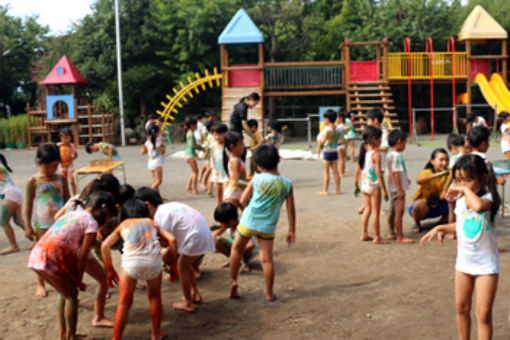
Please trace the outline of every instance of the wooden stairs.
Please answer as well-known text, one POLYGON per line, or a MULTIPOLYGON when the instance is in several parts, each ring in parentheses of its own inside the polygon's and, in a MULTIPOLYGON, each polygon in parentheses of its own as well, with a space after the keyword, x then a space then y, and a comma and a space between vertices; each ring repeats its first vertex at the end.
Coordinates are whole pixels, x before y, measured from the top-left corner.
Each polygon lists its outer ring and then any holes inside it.
POLYGON ((347 110, 354 113, 355 121, 355 128, 357 132, 362 131, 366 123, 366 112, 374 108, 379 107, 383 109, 385 117, 385 119, 389 119, 392 125, 398 125, 399 123, 398 119, 396 119, 397 114, 392 112, 395 108, 390 86, 387 82, 377 81, 379 82, 371 82, 351 83, 347 90, 347 110))

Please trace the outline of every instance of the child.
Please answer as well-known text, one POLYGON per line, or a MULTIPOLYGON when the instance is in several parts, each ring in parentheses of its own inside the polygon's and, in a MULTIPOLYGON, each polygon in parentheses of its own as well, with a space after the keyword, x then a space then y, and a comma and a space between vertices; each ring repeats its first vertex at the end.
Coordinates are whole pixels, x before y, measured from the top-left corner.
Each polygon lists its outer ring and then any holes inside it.
POLYGON ((162 339, 167 335, 160 332, 163 310, 161 299, 162 265, 162 256, 158 236, 165 240, 170 245, 175 243, 175 238, 169 233, 157 226, 149 217, 149 210, 146 204, 138 199, 130 199, 123 204, 120 214, 121 223, 103 243, 101 247, 102 254, 108 274, 108 280, 111 287, 115 283, 119 282, 119 300, 115 317, 113 339, 122 339, 122 335, 128 320, 129 310, 132 304, 137 280, 143 280, 147 282, 148 294, 152 324, 151 339, 162 339), (111 255, 111 248, 120 238, 124 241, 121 265, 122 269, 119 279, 113 267, 111 255))
POLYGON ((197 144, 201 145, 204 143, 204 139, 207 132, 206 128, 203 122, 204 118, 205 118, 203 112, 198 113, 195 118, 197 123, 197 127, 194 131, 195 141, 196 139, 197 144))
POLYGON ((253 158, 253 152, 257 146, 264 142, 264 138, 258 130, 258 123, 256 119, 251 119, 247 121, 245 131, 250 138, 250 149, 251 153, 250 166, 250 177, 256 172, 256 165, 253 158))
POLYGON ((136 192, 135 197, 142 200, 148 205, 151 217, 158 226, 174 235, 176 239, 179 254, 178 265, 178 272, 180 279, 181 286, 184 296, 184 301, 173 304, 173 309, 181 311, 192 312, 196 310, 194 303, 202 303, 202 297, 199 292, 196 283, 196 277, 200 275, 198 267, 204 255, 214 250, 214 242, 208 225, 203 216, 196 210, 187 205, 176 202, 171 202, 163 204, 161 198, 157 192, 148 188, 141 188, 136 192))
MULTIPOLYGON (((452 155, 450 158, 449 163, 448 170, 449 168, 449 174, 442 193, 440 197, 442 199, 444 199, 447 191, 453 179, 453 174, 452 170, 457 160, 465 154, 466 154, 465 141, 465 136, 458 134, 452 133, 447 136, 447 146, 452 155)), ((454 213, 455 207, 455 202, 448 202, 449 210, 448 219, 449 223, 455 222, 455 217, 454 213)))
MULTIPOLYGON (((36 162, 41 170, 36 174, 30 177, 27 183, 25 197, 25 225, 27 237, 39 240, 55 221, 54 216, 69 198, 69 193, 66 178, 60 174, 56 174, 60 159, 60 151, 56 144, 52 143, 44 143, 38 149, 36 155, 36 162)), ((35 295, 40 298, 47 296, 44 286, 44 282, 41 277, 37 276, 37 289, 35 295)))
POLYGON ((344 112, 338 112, 335 122, 336 130, 339 135, 337 150, 338 156, 338 169, 340 177, 344 177, 345 173, 345 142, 346 144, 345 137, 345 132, 347 127, 345 124, 344 112))
POLYGON ((163 156, 165 152, 164 146, 162 142, 158 137, 160 134, 160 127, 156 124, 152 124, 147 131, 148 135, 148 139, 147 140, 142 148, 141 154, 143 155, 147 154, 148 158, 148 168, 151 172, 153 183, 152 188, 159 191, 159 187, 162 182, 163 173, 162 169, 163 163, 163 156))
POLYGON ((186 143, 185 158, 186 162, 190 165, 191 173, 188 179, 187 185, 185 189, 187 191, 191 191, 193 195, 200 194, 197 190, 198 176, 198 172, 197 155, 196 150, 204 150, 202 146, 197 143, 195 137, 195 132, 197 129, 197 120, 193 118, 187 118, 185 122, 184 127, 186 131, 186 143))
POLYGON ((279 148, 281 141, 282 126, 278 120, 275 119, 271 121, 267 127, 267 130, 268 134, 266 135, 265 142, 270 143, 274 145, 278 148, 279 148))
POLYGON ((468 134, 468 144, 470 148, 470 153, 478 155, 484 159, 488 159, 486 153, 490 145, 490 130, 483 126, 478 126, 471 129, 468 134))
POLYGON ((457 222, 438 226, 427 233, 421 240, 421 244, 433 240, 437 235, 440 245, 447 234, 457 235, 457 254, 455 270, 455 295, 457 315, 457 328, 460 339, 470 339, 472 294, 476 290, 476 311, 478 334, 478 339, 492 339, 492 309, 496 293, 500 266, 497 239, 494 220, 500 205, 500 199, 496 185, 496 179, 491 165, 486 164, 483 158, 476 155, 465 155, 457 161, 453 169, 455 182, 448 191, 447 199, 457 199, 455 212, 457 222))
POLYGON ((224 193, 224 200, 233 204, 238 208, 244 209, 240 202, 241 196, 248 183, 247 180, 245 162, 244 164, 245 150, 242 135, 234 131, 228 131, 225 135, 224 139, 225 143, 223 155, 223 166, 226 172, 229 177, 229 181, 224 193))
POLYGON ((361 180, 362 184, 361 189, 363 201, 362 228, 362 234, 360 238, 361 241, 368 241, 372 240, 374 244, 385 244, 389 243, 380 237, 379 224, 379 219, 381 200, 381 189, 382 191, 384 200, 388 201, 388 196, 381 168, 381 155, 377 150, 381 147, 381 141, 382 131, 376 127, 372 126, 367 126, 364 131, 362 136, 363 140, 360 149, 358 164, 355 176, 355 196, 359 195, 359 178, 361 173, 361 180), (374 236, 372 239, 368 234, 368 223, 371 213, 373 213, 372 221, 374 232, 374 236))
POLYGON ((276 228, 281 207, 286 200, 289 229, 286 239, 289 245, 295 243, 295 211, 293 191, 290 179, 279 175, 278 164, 280 159, 277 148, 273 145, 264 143, 257 147, 254 152, 254 157, 260 173, 256 174, 244 192, 241 199, 242 205, 249 202, 238 226, 231 254, 230 277, 230 298, 239 298, 237 281, 240 265, 247 245, 253 236, 257 237, 260 255, 260 259, 264 273, 266 289, 265 296, 267 301, 273 301, 275 297, 273 290, 274 277, 273 248, 276 228))
POLYGON ((470 112, 472 113, 468 113, 466 117, 466 121, 468 125, 468 129, 469 131, 474 128, 478 126, 488 127, 486 120, 481 116, 479 116, 477 112, 470 112), (469 128, 469 124, 471 125, 469 128))
POLYGON ((331 168, 335 182, 335 194, 340 194, 340 177, 338 171, 338 163, 337 165, 338 155, 337 144, 340 136, 336 129, 334 124, 337 115, 335 111, 331 110, 327 110, 324 114, 324 129, 322 137, 318 146, 323 148, 322 158, 323 162, 323 191, 318 193, 319 195, 328 196, 329 178, 329 171, 331 168))
POLYGON ((107 157, 108 160, 118 161, 122 161, 115 146, 107 142, 100 142, 98 143, 88 142, 85 147, 87 153, 92 154, 90 153, 100 152, 107 157))
MULTIPOLYGON (((388 143, 388 139, 389 129, 388 124, 385 123, 383 129, 384 112, 379 108, 375 108, 370 110, 366 113, 367 123, 368 126, 374 126, 382 131, 382 140, 381 145, 377 151, 384 153, 388 151, 389 147, 388 143)), ((383 158, 385 157, 383 154, 383 158)))
MULTIPOLYGON (((215 226, 211 227, 212 235, 215 241, 215 246, 216 250, 224 255, 228 258, 230 258, 232 250, 232 246, 234 242, 236 233, 236 228, 239 223, 237 208, 230 203, 222 202, 216 208, 214 212, 214 219, 218 222, 220 222, 220 226, 215 226), (225 232, 227 233, 226 237, 221 236, 225 232)), ((251 270, 249 262, 257 253, 258 249, 255 237, 252 237, 245 247, 243 254, 243 265, 242 272, 248 272, 251 270)), ((223 267, 229 267, 230 263, 229 262, 223 267)))
POLYGON ((60 168, 62 176, 66 177, 70 183, 71 189, 71 194, 76 196, 76 185, 74 180, 73 173, 74 169, 73 162, 78 156, 77 151, 75 145, 71 143, 72 137, 72 131, 69 127, 61 129, 60 134, 61 142, 56 145, 59 147, 61 159, 60 168))
POLYGON ((211 162, 211 148, 214 143, 214 138, 212 132, 212 127, 214 122, 208 119, 205 124, 206 132, 204 140, 203 146, 205 150, 203 158, 204 162, 200 174, 199 180, 201 183, 202 188, 207 190, 207 194, 210 195, 212 194, 212 183, 210 180, 210 175, 212 171, 211 162))
POLYGON ((14 222, 24 230, 25 228, 21 212, 22 198, 22 194, 19 188, 15 186, 9 175, 12 170, 9 166, 4 156, 0 153, 0 223, 4 230, 11 246, 4 249, 0 250, 0 255, 4 255, 20 251, 17 243, 14 231, 10 225, 11 218, 13 218, 14 222))
POLYGON ((224 169, 223 162, 224 140, 225 135, 228 129, 226 125, 220 122, 215 122, 212 127, 213 135, 215 142, 212 146, 211 151, 212 179, 215 186, 216 195, 216 199, 217 205, 223 201, 223 192, 225 187, 229 180, 228 176, 224 169))
POLYGON ((346 144, 345 151, 346 157, 348 152, 348 148, 350 148, 350 156, 351 162, 355 162, 354 156, 355 150, 354 152, 355 140, 358 137, 354 128, 353 119, 350 113, 346 112, 345 113, 344 120, 346 125, 345 136, 346 144))
POLYGON ((390 231, 390 239, 396 239, 398 243, 414 243, 415 241, 404 236, 403 229, 403 216, 405 209, 405 191, 409 188, 410 184, 404 160, 401 153, 405 150, 407 138, 407 134, 401 129, 396 129, 389 132, 388 137, 388 142, 391 149, 386 156, 386 162, 388 178, 388 187, 390 194, 390 212, 388 216, 388 223, 390 231))
POLYGON ((161 123, 160 118, 160 117, 162 117, 155 113, 152 113, 148 115, 148 117, 147 121, 145 125, 145 131, 147 132, 152 124, 155 124, 161 127, 160 124, 161 123))
POLYGON ((501 148, 506 160, 510 159, 510 114, 506 111, 502 111, 499 115, 500 128, 501 136, 501 148))
POLYGON ((86 287, 82 280, 89 256, 90 249, 95 240, 97 229, 115 212, 115 203, 112 195, 106 192, 96 192, 89 197, 85 209, 68 213, 55 222, 48 231, 36 244, 31 252, 28 267, 51 284, 59 293, 57 300, 58 317, 60 329, 60 339, 77 339, 76 330, 78 314, 78 289, 84 291, 86 287))

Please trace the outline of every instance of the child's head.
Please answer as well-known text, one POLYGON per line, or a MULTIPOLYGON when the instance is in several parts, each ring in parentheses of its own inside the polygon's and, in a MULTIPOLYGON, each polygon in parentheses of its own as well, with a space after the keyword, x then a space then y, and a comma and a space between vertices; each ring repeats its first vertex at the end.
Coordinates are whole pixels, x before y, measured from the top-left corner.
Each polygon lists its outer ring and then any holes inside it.
POLYGON ((461 148, 464 148, 465 142, 465 136, 460 134, 452 133, 448 135, 447 140, 447 146, 448 150, 452 152, 452 154, 456 155, 457 154, 461 151, 461 148))
POLYGON ((478 112, 474 111, 469 113, 468 113, 466 117, 466 121, 469 123, 472 123, 475 119, 477 115, 478 117, 478 112))
POLYGON ((195 118, 197 121, 197 123, 202 121, 205 117, 204 112, 198 112, 200 113, 196 114, 195 118))
POLYGON ((42 173, 46 176, 50 177, 56 172, 61 159, 60 157, 60 153, 59 149, 55 143, 45 143, 40 146, 37 150, 36 155, 36 162, 39 166, 42 173))
POLYGON ((330 109, 323 113, 324 121, 327 125, 328 123, 333 124, 335 123, 337 117, 337 113, 333 110, 330 109))
POLYGON ((388 143, 391 148, 397 150, 395 151, 401 152, 405 150, 407 138, 407 133, 401 129, 397 128, 390 131, 388 135, 388 143))
POLYGON ((267 127, 267 130, 274 133, 281 133, 282 129, 282 124, 276 119, 274 119, 270 121, 267 127))
POLYGON ((118 204, 119 193, 120 189, 120 184, 117 178, 112 174, 104 173, 99 176, 87 184, 83 189, 78 198, 82 201, 87 201, 89 196, 94 192, 101 191, 105 191, 110 193, 118 204))
POLYGON ((212 127, 212 129, 215 141, 221 144, 225 143, 224 142, 224 137, 227 131, 228 131, 228 127, 224 124, 220 122, 215 122, 212 127))
POLYGON ((257 131, 258 129, 258 123, 256 119, 251 119, 247 121, 247 124, 250 129, 251 132, 253 133, 257 131))
POLYGON ((197 121, 196 119, 192 117, 187 117, 184 123, 184 127, 187 131, 188 130, 194 131, 197 127, 197 121))
POLYGON ((212 133, 212 128, 215 122, 212 120, 207 120, 205 124, 206 130, 207 128, 208 133, 212 133))
POLYGON ((476 151, 485 153, 488 149, 490 144, 489 143, 490 133, 489 129, 483 126, 476 126, 469 131, 468 136, 468 142, 472 149, 476 151))
POLYGON ((120 220, 123 221, 127 219, 138 218, 149 218, 149 209, 147 205, 142 200, 138 199, 129 199, 122 205, 120 213, 120 220))
POLYGON ((157 122, 158 121, 160 116, 158 114, 154 113, 150 113, 148 116, 148 121, 155 122, 157 122))
POLYGON ((366 145, 370 145, 374 148, 378 148, 381 143, 382 132, 378 127, 368 125, 365 128, 362 135, 362 139, 363 141, 361 145, 358 159, 358 163, 361 168, 365 167, 364 166, 365 157, 366 149, 366 145))
POLYGON ((155 149, 156 145, 156 140, 158 136, 160 133, 160 128, 158 124, 150 124, 147 129, 147 134, 150 140, 154 147, 155 149))
POLYGON ((384 115, 381 109, 377 108, 376 108, 369 110, 366 114, 367 121, 367 125, 372 126, 376 126, 378 127, 382 123, 384 115))
POLYGON ((67 127, 63 127, 59 132, 59 135, 62 143, 67 144, 68 144, 71 142, 73 135, 71 128, 67 127))
POLYGON ((92 214, 94 218, 97 222, 100 227, 112 216, 116 216, 117 212, 115 200, 112 194, 108 192, 104 191, 96 191, 91 194, 87 199, 85 207, 90 209, 90 213, 92 214))
POLYGON ((446 170, 448 168, 449 158, 447 151, 443 148, 436 148, 431 154, 430 158, 428 162, 425 166, 425 169, 430 169, 434 171, 432 172, 438 172, 446 170))
POLYGON ((345 121, 345 111, 339 111, 337 114, 336 120, 335 123, 338 124, 343 124, 345 121))
POLYGON ((229 131, 225 134, 224 141, 224 145, 225 149, 229 151, 232 155, 238 156, 242 155, 244 152, 244 144, 243 140, 242 135, 235 131, 229 131))
POLYGON ((131 185, 127 184, 120 185, 118 203, 120 205, 124 204, 127 200, 132 199, 135 193, 135 191, 133 187, 131 185))
POLYGON ((90 154, 96 152, 100 150, 94 142, 88 142, 87 144, 86 142, 85 148, 86 152, 90 154))
POLYGON ((12 170, 9 166, 5 157, 1 154, 0 155, 0 162, 3 167, 5 167, 5 168, 8 172, 12 172, 12 170))
POLYGON ((214 121, 216 117, 216 113, 215 112, 211 110, 207 110, 205 113, 205 116, 208 121, 214 121))
POLYGON ((503 111, 499 113, 498 118, 498 126, 502 125, 500 124, 505 124, 509 122, 510 120, 510 113, 506 111, 503 111))
POLYGON ((249 108, 253 108, 258 104, 260 100, 260 96, 258 93, 254 92, 245 97, 241 98, 240 102, 241 102, 245 101, 249 108))
POLYGON ((163 201, 158 191, 154 189, 147 187, 140 187, 135 193, 133 198, 142 200, 147 206, 149 210, 149 217, 152 219, 156 211, 157 207, 163 203, 163 201))
POLYGON ((253 153, 253 157, 256 164, 262 171, 270 171, 276 169, 280 160, 280 155, 279 157, 278 149, 272 144, 267 143, 263 143, 256 148, 253 153))
POLYGON ((233 204, 225 202, 221 202, 215 209, 214 214, 214 219, 219 222, 224 226, 228 228, 235 228, 239 222, 238 214, 237 209, 233 204))
POLYGON ((481 157, 477 155, 470 154, 462 156, 455 164, 453 168, 453 175, 456 182, 460 185, 468 188, 478 195, 481 196, 490 191, 492 197, 491 220, 492 222, 500 206, 500 199, 497 188, 496 178, 492 166, 481 157))

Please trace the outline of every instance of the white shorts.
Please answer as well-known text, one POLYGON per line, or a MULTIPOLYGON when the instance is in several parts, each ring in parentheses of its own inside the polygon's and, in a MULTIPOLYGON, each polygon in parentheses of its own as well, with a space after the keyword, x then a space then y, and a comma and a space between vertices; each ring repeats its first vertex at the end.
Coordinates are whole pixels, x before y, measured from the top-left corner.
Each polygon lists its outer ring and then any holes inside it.
POLYGON ((138 280, 142 280, 149 281, 154 279, 161 273, 162 269, 162 264, 161 255, 153 259, 137 259, 131 258, 127 261, 123 260, 122 263, 122 268, 130 278, 138 280))
POLYGON ((9 183, 4 183, 0 188, 0 198, 1 196, 3 201, 4 200, 10 201, 18 204, 21 205, 23 201, 23 196, 21 190, 17 187, 9 183))
POLYGON ((341 150, 345 149, 345 144, 341 144, 343 145, 337 146, 337 150, 341 150))
POLYGON ((223 174, 220 172, 218 172, 214 169, 213 168, 212 175, 212 182, 215 183, 227 183, 229 182, 229 178, 228 175, 224 174, 223 174))

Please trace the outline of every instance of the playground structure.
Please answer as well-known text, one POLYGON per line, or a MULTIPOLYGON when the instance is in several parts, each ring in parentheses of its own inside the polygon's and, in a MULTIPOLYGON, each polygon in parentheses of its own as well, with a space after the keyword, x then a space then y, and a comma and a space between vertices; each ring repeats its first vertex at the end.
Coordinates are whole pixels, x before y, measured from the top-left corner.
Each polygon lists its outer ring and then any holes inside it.
POLYGON ((469 113, 471 109, 472 85, 478 85, 488 104, 498 112, 510 109, 510 92, 507 87, 507 32, 480 6, 476 6, 465 21, 458 36, 458 42, 465 45, 465 51, 457 51, 454 37, 450 37, 446 43, 446 52, 434 52, 432 38, 427 39, 425 52, 412 52, 410 38, 404 41, 404 52, 388 53, 388 39, 377 42, 352 42, 347 39, 339 46, 340 60, 304 62, 264 62, 264 37, 245 11, 241 9, 235 14, 218 38, 220 53, 220 73, 201 78, 197 73, 197 80, 188 79, 189 84, 181 84, 181 90, 174 89, 174 96, 167 95, 168 103, 162 103, 164 110, 158 112, 168 123, 188 97, 192 98, 192 89, 197 93, 200 86, 205 91, 204 83, 214 81, 222 90, 221 120, 228 123, 234 105, 243 97, 252 92, 260 93, 262 99, 256 107, 249 112, 249 118, 256 118, 262 127, 264 97, 299 96, 339 96, 338 104, 355 114, 358 131, 365 125, 365 113, 375 107, 381 108, 391 123, 398 124, 396 109, 391 90, 393 86, 408 85, 408 126, 410 138, 412 129, 412 85, 430 85, 430 118, 432 139, 434 134, 434 84, 452 84, 451 106, 453 113, 452 123, 454 130, 457 124, 456 104, 465 104, 469 113), (238 49, 252 49, 257 49, 257 62, 249 64, 230 64, 230 57, 238 49), (362 46, 375 47, 375 60, 351 61, 351 50, 362 46), (474 45, 485 47, 488 54, 475 53, 474 45), (500 54, 490 54, 494 44, 500 44, 495 48, 500 54), (464 93, 457 94, 459 84, 465 87, 464 93))
POLYGON ((63 127, 71 127, 73 131, 74 142, 76 146, 82 145, 90 141, 97 142, 102 141, 115 142, 115 116, 113 112, 106 112, 99 107, 88 103, 84 90, 76 85, 90 84, 80 73, 67 57, 63 56, 44 80, 39 83, 45 91, 40 91, 39 107, 33 109, 27 102, 26 107, 28 131, 28 146, 30 147, 42 142, 58 140, 58 130, 63 127), (65 85, 70 86, 72 93, 63 93, 65 85))

